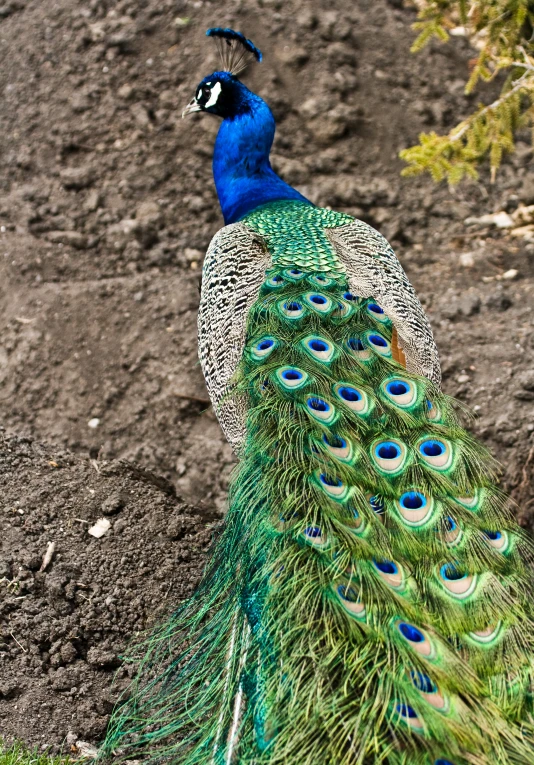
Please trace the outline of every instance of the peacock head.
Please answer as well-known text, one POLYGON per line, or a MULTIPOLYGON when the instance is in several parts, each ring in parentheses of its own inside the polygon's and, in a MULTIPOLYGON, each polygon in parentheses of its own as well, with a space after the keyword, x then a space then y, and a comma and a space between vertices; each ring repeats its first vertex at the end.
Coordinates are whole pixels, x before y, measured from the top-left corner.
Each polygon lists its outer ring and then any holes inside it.
POLYGON ((207 30, 206 34, 215 40, 222 60, 222 70, 214 72, 202 80, 198 86, 194 97, 183 111, 182 117, 195 112, 207 112, 223 118, 230 118, 243 113, 250 109, 250 98, 252 94, 244 84, 237 79, 237 74, 245 69, 249 62, 255 60, 259 62, 263 59, 261 51, 248 39, 242 34, 233 30, 224 28, 212 28, 207 30))

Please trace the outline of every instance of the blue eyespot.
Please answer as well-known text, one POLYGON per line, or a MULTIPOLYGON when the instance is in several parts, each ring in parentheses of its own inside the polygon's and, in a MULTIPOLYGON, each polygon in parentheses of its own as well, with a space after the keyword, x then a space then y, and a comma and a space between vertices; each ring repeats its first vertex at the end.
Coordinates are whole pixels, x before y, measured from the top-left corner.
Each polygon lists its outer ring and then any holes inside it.
POLYGON ((329 350, 329 346, 324 342, 320 340, 315 340, 315 339, 308 342, 309 348, 317 352, 324 352, 329 350))
POLYGON ((375 303, 371 303, 368 305, 368 309, 374 313, 380 314, 384 314, 383 310, 380 306, 375 303))
POLYGON ((284 309, 288 311, 293 312, 300 311, 302 308, 301 304, 297 302, 290 302, 284 304, 284 309))
POLYGON ((316 294, 312 294, 309 298, 311 302, 317 305, 324 305, 327 303, 327 299, 324 296, 316 294))
POLYGON ((266 350, 270 348, 274 345, 274 341, 270 339, 266 339, 261 341, 256 346, 257 350, 262 351, 266 350))
POLYGON ((455 530, 457 528, 457 524, 451 516, 447 516, 443 521, 443 524, 447 532, 451 532, 455 530))
POLYGON ((425 496, 421 493, 416 491, 412 491, 404 493, 400 498, 399 502, 402 507, 408 510, 417 510, 423 508, 427 504, 427 500, 425 496))
POLYGON ((316 526, 310 526, 312 527, 307 527, 304 532, 307 537, 314 539, 320 537, 322 534, 321 528, 316 526))
POLYGON ((436 760, 435 759, 434 765, 455 765, 451 761, 447 759, 440 758, 436 760))
POLYGON ((369 498, 369 502, 372 509, 375 513, 380 514, 384 512, 384 504, 377 496, 373 496, 369 498))
POLYGON ((302 275, 302 271, 301 271, 297 269, 291 269, 289 272, 290 274, 294 276, 298 276, 302 275))
POLYGON ((331 408, 329 404, 325 401, 319 398, 309 398, 307 401, 307 406, 311 409, 315 411, 322 412, 328 412, 331 408))
POLYGON ((500 531, 496 531, 484 530, 484 533, 487 538, 493 541, 496 541, 501 539, 503 535, 500 531))
POLYGON ((429 410, 433 409, 433 405, 431 401, 427 399, 426 402, 427 410, 429 410))
POLYGON ((443 579, 450 581, 456 581, 465 578, 466 574, 461 572, 454 564, 449 563, 444 565, 440 568, 440 574, 443 579))
POLYGON ((326 474, 321 474, 320 479, 323 484, 327 486, 334 487, 341 487, 343 484, 341 480, 333 477, 326 474))
POLYGON ((398 573, 398 568, 396 564, 392 561, 384 560, 378 560, 374 559, 373 562, 377 569, 382 573, 392 575, 398 573))
POLYGON ((405 704, 397 704, 396 709, 401 716, 405 718, 417 718, 417 714, 413 708, 409 705, 405 704))
POLYGON ((356 603, 358 600, 358 594, 352 586, 342 585, 344 584, 338 586, 337 591, 341 598, 349 602, 356 603))
POLYGON ((358 297, 353 294, 352 293, 347 291, 348 292, 343 293, 343 298, 348 301, 357 301, 358 299, 358 297))
POLYGON ((386 388, 387 393, 393 396, 398 396, 403 395, 409 392, 409 387, 405 382, 395 380, 387 383, 386 388))
POLYGON ((353 337, 348 340, 348 344, 351 349, 355 351, 362 351, 366 348, 365 347, 361 339, 356 337, 353 337))
POLYGON ((437 686, 433 682, 429 676, 419 671, 413 671, 410 673, 413 685, 419 690, 424 693, 433 693, 437 691, 437 686))
POLYGON ((392 442, 383 442, 375 447, 375 453, 380 459, 389 460, 397 459, 401 454, 401 449, 396 443, 392 442))
POLYGON ((353 388, 347 386, 343 386, 338 389, 338 393, 343 400, 350 402, 356 402, 361 400, 362 396, 360 392, 353 388))
POLYGON ((326 279, 325 277, 321 275, 318 275, 315 277, 317 281, 321 281, 322 282, 326 281, 326 279))
POLYGON ((378 347, 385 348, 388 346, 387 341, 381 335, 373 334, 369 336, 369 341, 374 345, 378 347))
POLYGON ((328 435, 324 434, 323 437, 323 442, 327 445, 333 448, 340 448, 338 449, 346 448, 347 443, 344 439, 339 436, 331 434, 328 435))
POLYGON ((297 369, 285 369, 281 374, 282 378, 287 381, 293 381, 302 380, 303 376, 302 372, 297 369))
POLYGON ((272 277, 272 281, 276 283, 279 283, 283 281, 282 277, 279 275, 277 275, 272 277))
POLYGON ((435 440, 427 440, 420 444, 419 450, 424 456, 429 457, 436 457, 442 455, 446 451, 446 447, 442 442, 435 440))
POLYGON ((401 622, 398 626, 398 628, 401 633, 408 641, 416 643, 420 643, 425 641, 425 637, 423 633, 418 629, 414 626, 410 624, 405 622, 401 622))

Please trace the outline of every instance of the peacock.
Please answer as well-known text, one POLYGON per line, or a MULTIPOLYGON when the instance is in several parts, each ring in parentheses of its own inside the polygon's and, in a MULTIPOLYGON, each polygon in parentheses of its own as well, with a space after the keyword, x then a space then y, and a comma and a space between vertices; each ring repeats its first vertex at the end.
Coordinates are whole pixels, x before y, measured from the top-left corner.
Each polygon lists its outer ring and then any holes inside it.
POLYGON ((263 59, 260 50, 240 32, 215 27, 207 32, 221 52, 221 69, 204 78, 182 116, 201 111, 223 118, 214 146, 213 173, 225 225, 212 240, 204 261, 198 323, 200 360, 214 411, 239 460, 229 491, 229 507, 198 589, 138 650, 135 680, 112 715, 102 753, 183 765, 513 765, 534 763, 532 544, 513 519, 508 498, 497 486, 498 465, 463 426, 466 411, 440 389, 440 363, 431 328, 414 290, 388 242, 375 229, 349 215, 316 206, 275 174, 268 160, 276 125, 268 105, 236 77, 251 62, 263 59))

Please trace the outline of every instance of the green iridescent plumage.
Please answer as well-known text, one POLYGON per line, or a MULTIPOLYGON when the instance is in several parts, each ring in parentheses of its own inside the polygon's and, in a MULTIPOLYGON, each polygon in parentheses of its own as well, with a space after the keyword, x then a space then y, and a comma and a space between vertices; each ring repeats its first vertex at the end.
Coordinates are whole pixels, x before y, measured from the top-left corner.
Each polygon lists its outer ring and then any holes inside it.
POLYGON ((201 585, 193 597, 137 651, 140 663, 136 681, 112 719, 103 753, 126 747, 126 755, 183 764, 358 765, 383 762, 392 765, 518 765, 532 758, 532 667, 533 635, 529 544, 513 520, 495 480, 495 463, 461 425, 458 407, 429 380, 409 372, 392 358, 392 323, 375 301, 353 295, 323 228, 346 224, 346 217, 294 203, 267 206, 245 218, 245 225, 262 236, 273 259, 247 321, 245 348, 230 391, 246 408, 246 441, 232 483, 228 513, 201 585))

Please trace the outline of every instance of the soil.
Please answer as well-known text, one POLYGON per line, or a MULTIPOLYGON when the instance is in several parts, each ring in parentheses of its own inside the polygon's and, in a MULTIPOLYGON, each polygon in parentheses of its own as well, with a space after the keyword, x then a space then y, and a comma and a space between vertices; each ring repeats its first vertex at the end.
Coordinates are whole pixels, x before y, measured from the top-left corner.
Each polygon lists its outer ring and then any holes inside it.
POLYGON ((445 132, 492 92, 467 97, 462 94, 472 50, 461 36, 412 56, 414 10, 397 0, 228 0, 224 4, 199 0, 8 0, 0 6, 1 93, 0 250, 0 422, 8 430, 1 443, 0 664, 0 734, 56 749, 80 738, 95 744, 103 734, 113 699, 110 682, 118 670, 118 687, 127 680, 119 656, 129 639, 185 597, 197 581, 214 520, 222 516, 233 458, 211 410, 197 360, 196 315, 202 258, 210 239, 222 224, 211 177, 210 158, 218 122, 207 115, 179 119, 198 82, 218 65, 213 45, 203 36, 207 26, 220 25, 243 29, 265 53, 264 62, 247 73, 247 83, 269 102, 279 123, 272 164, 314 202, 355 214, 388 236, 428 311, 442 355, 445 390, 475 410, 474 430, 504 465, 504 484, 517 500, 521 524, 534 529, 534 386, 533 339, 534 243, 481 223, 467 225, 464 220, 534 202, 533 154, 524 135, 492 185, 487 175, 453 190, 424 178, 400 179, 399 149, 414 144, 420 131, 445 132), (88 535, 88 527, 107 516, 112 526, 99 540, 88 535), (57 546, 51 563, 40 572, 43 556, 51 540, 57 546))

